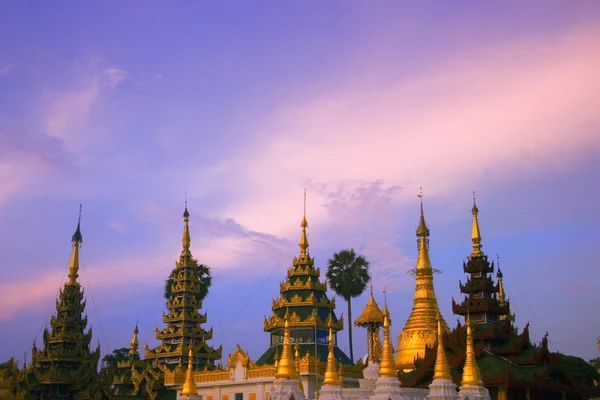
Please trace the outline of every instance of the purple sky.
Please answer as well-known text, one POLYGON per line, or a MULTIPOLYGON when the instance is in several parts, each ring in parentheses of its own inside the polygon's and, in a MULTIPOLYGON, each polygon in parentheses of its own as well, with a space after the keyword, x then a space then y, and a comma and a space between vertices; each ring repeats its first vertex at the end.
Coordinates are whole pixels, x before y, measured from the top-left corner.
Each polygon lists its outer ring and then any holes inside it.
MULTIPOLYGON (((597 246, 600 235, 600 113, 600 3, 596 1, 511 1, 477 4, 471 2, 311 1, 182 2, 173 7, 161 2, 45 2, 21 1, 0 3, 0 249, 2 272, 0 283, 0 361, 12 356, 21 359, 48 321, 58 289, 64 283, 79 204, 83 203, 82 283, 87 293, 89 319, 103 352, 128 345, 138 317, 141 341, 155 347, 154 326, 162 326, 162 287, 180 251, 184 195, 186 191, 191 218, 193 255, 213 268, 214 282, 204 307, 215 333, 212 344, 230 354, 238 342, 255 360, 270 343, 262 325, 293 256, 297 255, 304 187, 307 191, 311 252, 323 272, 332 253, 351 246, 371 260, 378 301, 386 285, 395 338, 409 316, 415 281, 405 272, 414 267, 419 204, 416 195, 423 186, 426 218, 431 228, 431 256, 434 267, 443 272, 434 279, 440 308, 451 327, 457 323, 451 311, 451 298, 461 299, 457 281, 466 280, 460 264, 470 252, 472 190, 477 192, 484 251, 493 258, 499 253, 507 291, 521 329, 529 321, 534 342, 549 331, 550 348, 589 359, 599 355, 595 340, 600 333, 597 246)), ((366 351, 362 330, 356 329, 355 355, 366 351)), ((368 299, 363 296, 353 302, 356 317, 368 299)), ((339 345, 348 349, 345 331, 339 345)))

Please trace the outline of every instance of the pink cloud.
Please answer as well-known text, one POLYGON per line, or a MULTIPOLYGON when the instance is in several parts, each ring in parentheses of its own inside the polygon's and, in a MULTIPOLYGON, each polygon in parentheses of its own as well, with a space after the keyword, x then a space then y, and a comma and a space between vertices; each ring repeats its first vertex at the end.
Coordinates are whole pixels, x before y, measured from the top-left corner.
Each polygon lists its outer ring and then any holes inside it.
MULTIPOLYGON (((349 182, 383 180, 389 185, 400 185, 406 188, 395 202, 413 201, 419 186, 425 186, 427 196, 446 196, 455 192, 484 187, 491 178, 514 180, 525 179, 530 173, 544 170, 547 174, 566 168, 587 152, 597 153, 600 148, 600 138, 595 133, 600 126, 597 115, 600 89, 600 81, 594 78, 600 67, 600 53, 590 50, 600 47, 600 30, 593 28, 573 31, 566 35, 541 41, 525 40, 455 54, 436 68, 408 78, 397 78, 393 84, 382 86, 359 76, 350 84, 301 103, 282 107, 269 122, 269 131, 280 132, 259 143, 252 156, 239 161, 232 179, 236 179, 243 191, 236 202, 222 211, 250 229, 286 235, 296 226, 302 207, 302 190, 307 181, 330 186, 341 185, 349 182)), ((333 220, 333 214, 321 206, 331 200, 313 190, 309 195, 309 215, 322 223, 333 220)))

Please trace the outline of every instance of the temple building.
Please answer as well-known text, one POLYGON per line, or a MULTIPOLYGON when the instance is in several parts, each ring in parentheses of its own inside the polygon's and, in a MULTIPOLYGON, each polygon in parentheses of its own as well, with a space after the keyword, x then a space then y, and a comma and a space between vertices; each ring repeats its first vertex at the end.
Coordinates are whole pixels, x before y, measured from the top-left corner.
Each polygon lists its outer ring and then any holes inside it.
POLYGON ((50 331, 46 328, 43 333, 43 349, 38 349, 34 341, 32 351, 31 363, 21 376, 16 395, 26 399, 54 399, 81 400, 92 399, 99 386, 98 373, 97 369, 100 355, 100 348, 99 343, 95 350, 91 350, 92 328, 86 331, 87 323, 87 316, 83 316, 86 306, 83 289, 78 281, 79 273, 79 250, 83 239, 80 228, 81 220, 81 208, 76 230, 72 237, 72 251, 68 269, 68 279, 59 293, 59 297, 56 301, 56 314, 50 318, 50 331))
MULTIPOLYGON (((320 280, 320 269, 314 266, 314 257, 310 257, 307 233, 308 222, 305 214, 300 225, 302 230, 299 243, 300 254, 292 259, 292 266, 288 268, 286 280, 281 282, 279 297, 272 301, 272 315, 264 320, 264 330, 270 334, 270 341, 268 349, 257 361, 257 365, 274 364, 276 354, 282 352, 284 320, 284 315, 289 312, 290 335, 292 343, 298 343, 301 358, 307 355, 312 357, 317 356, 320 362, 326 362, 328 354, 328 318, 332 318, 332 327, 334 331, 334 339, 337 344, 337 332, 343 329, 343 317, 338 319, 335 314, 335 299, 329 300, 326 293, 327 289, 327 283, 320 280)), ((335 344, 334 352, 336 359, 345 365, 352 365, 350 358, 335 344)))
MULTIPOLYGON (((590 365, 578 358, 550 352, 547 333, 537 345, 530 340, 528 324, 520 334, 512 323, 514 319, 502 285, 493 283, 490 276, 494 272, 494 268, 483 251, 478 218, 479 210, 474 202, 473 210, 472 236, 473 250, 463 268, 469 276, 465 285, 460 283, 460 288, 465 297, 462 303, 458 304, 452 300, 453 312, 466 318, 466 326, 459 324, 452 332, 445 332, 442 340, 450 369, 450 378, 458 387, 473 364, 473 354, 480 369, 480 376, 471 377, 469 382, 481 381, 493 400, 541 399, 548 400, 566 400, 586 398, 599 394, 600 389, 588 378, 579 373, 590 365)), ((436 350, 433 346, 428 346, 423 356, 417 357, 415 370, 400 375, 403 387, 418 388, 428 387, 435 376, 436 350)))
MULTIPOLYGON (((358 380, 362 375, 362 367, 352 367, 349 357, 337 346, 337 333, 343 329, 343 318, 337 318, 335 312, 335 300, 328 300, 326 283, 320 280, 320 269, 315 267, 314 257, 310 257, 307 231, 308 223, 305 212, 301 222, 300 253, 293 259, 285 280, 281 282, 279 295, 271 304, 272 314, 264 319, 264 329, 269 335, 269 344, 266 350, 257 361, 252 361, 246 352, 238 345, 235 351, 229 355, 225 366, 218 365, 214 370, 196 370, 194 376, 199 396, 206 400, 268 400, 270 388, 284 367, 281 363, 282 356, 288 368, 294 368, 295 378, 303 395, 310 399, 315 398, 316 392, 326 378, 325 373, 330 352, 332 352, 341 374, 340 382, 347 386, 358 386, 358 380), (288 353, 285 344, 287 339, 291 347, 288 353)), ((165 385, 176 390, 180 398, 185 398, 181 393, 185 375, 183 369, 165 373, 165 385)))
POLYGON ((200 270, 203 266, 194 259, 190 250, 191 241, 189 229, 189 213, 186 206, 183 216, 184 220, 184 229, 182 241, 182 250, 175 269, 169 278, 170 282, 167 295, 167 314, 163 313, 163 322, 167 325, 163 330, 156 329, 156 338, 162 342, 158 347, 151 349, 146 345, 145 352, 145 359, 150 361, 155 360, 169 369, 188 364, 188 350, 192 349, 194 356, 194 368, 198 369, 202 368, 211 369, 215 367, 214 361, 222 358, 222 346, 216 350, 207 344, 207 340, 212 339, 213 330, 207 331, 202 328, 203 324, 207 322, 207 313, 201 315, 199 311, 202 306, 202 297, 200 292, 199 279, 200 270))
MULTIPOLYGON (((422 194, 418 196, 421 198, 420 219, 416 232, 418 248, 418 254, 416 268, 411 271, 415 276, 415 290, 412 311, 402 331, 398 337, 396 364, 401 371, 410 371, 415 368, 415 359, 425 354, 426 347, 431 347, 436 343, 437 321, 440 313, 434 289, 433 274, 438 271, 433 269, 429 255, 429 240, 430 230, 426 224, 424 215, 422 194)), ((441 322, 444 330, 450 331, 442 316, 441 322)))

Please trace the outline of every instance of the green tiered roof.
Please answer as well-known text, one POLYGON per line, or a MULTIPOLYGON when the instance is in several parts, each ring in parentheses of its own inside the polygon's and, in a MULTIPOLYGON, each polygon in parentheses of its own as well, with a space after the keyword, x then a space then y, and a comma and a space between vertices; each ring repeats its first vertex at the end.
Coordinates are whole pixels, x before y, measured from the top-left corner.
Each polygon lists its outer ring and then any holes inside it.
MULTIPOLYGON (((327 287, 326 283, 320 281, 320 269, 314 267, 314 257, 310 257, 308 250, 309 246, 306 230, 308 226, 305 214, 301 224, 302 231, 299 245, 300 249, 300 255, 293 258, 292 265, 287 272, 287 279, 280 284, 280 296, 272 301, 272 315, 264 320, 264 331, 270 333, 270 346, 266 351, 257 361, 257 365, 273 365, 275 361, 275 356, 282 353, 284 319, 285 313, 289 312, 290 337, 293 343, 299 342, 299 351, 301 358, 306 356, 315 357, 315 351, 320 362, 326 362, 328 354, 328 319, 331 315, 333 329, 336 335, 337 344, 337 332, 343 329, 343 317, 337 318, 335 314, 335 300, 329 300, 326 293, 327 287), (315 332, 317 340, 315 345, 315 332)), ((348 366, 352 364, 349 358, 339 347, 335 346, 334 351, 337 361, 348 366)))
POLYGON ((98 387, 98 375, 97 368, 100 355, 100 346, 94 351, 89 350, 92 334, 91 327, 86 333, 87 317, 82 315, 85 310, 85 304, 83 290, 78 281, 79 261, 79 248, 82 242, 80 226, 81 209, 76 231, 72 238, 73 248, 69 266, 68 280, 60 292, 59 298, 56 302, 56 315, 50 318, 51 330, 45 329, 43 335, 43 350, 38 350, 34 342, 32 353, 32 362, 27 379, 29 388, 29 395, 43 398, 91 399, 98 387))
POLYGON ((168 325, 162 330, 156 329, 156 338, 162 342, 157 348, 151 350, 146 344, 145 353, 145 359, 151 361, 155 360, 165 367, 174 369, 179 366, 188 364, 188 356, 190 347, 193 353, 193 364, 195 368, 214 368, 214 361, 221 358, 222 346, 215 350, 205 342, 212 338, 213 330, 205 331, 202 326, 207 320, 207 314, 200 314, 199 310, 202 306, 199 283, 198 262, 192 255, 190 250, 189 213, 186 206, 184 213, 184 229, 182 241, 183 248, 173 276, 173 281, 170 287, 171 296, 167 301, 168 314, 163 313, 163 322, 168 325))
POLYGON ((481 236, 478 221, 478 209, 474 200, 472 211, 473 216, 472 233, 473 250, 466 264, 463 261, 463 268, 464 272, 470 274, 465 285, 459 282, 459 286, 461 293, 466 294, 462 304, 458 304, 453 300, 452 306, 454 314, 465 316, 469 313, 472 324, 486 324, 490 323, 495 324, 501 323, 510 313, 510 305, 508 301, 500 300, 499 296, 501 287, 493 282, 489 274, 494 272, 494 263, 490 263, 487 256, 482 252, 481 236))

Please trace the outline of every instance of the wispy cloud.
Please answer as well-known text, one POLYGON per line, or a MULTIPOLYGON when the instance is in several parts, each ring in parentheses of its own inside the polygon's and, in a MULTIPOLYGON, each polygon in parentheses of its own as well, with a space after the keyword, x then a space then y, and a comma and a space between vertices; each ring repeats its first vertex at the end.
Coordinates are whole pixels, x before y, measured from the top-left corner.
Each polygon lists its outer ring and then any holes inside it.
POLYGON ((115 67, 112 67, 105 69, 104 74, 108 81, 108 85, 112 88, 117 86, 128 78, 128 72, 120 68, 115 67))

